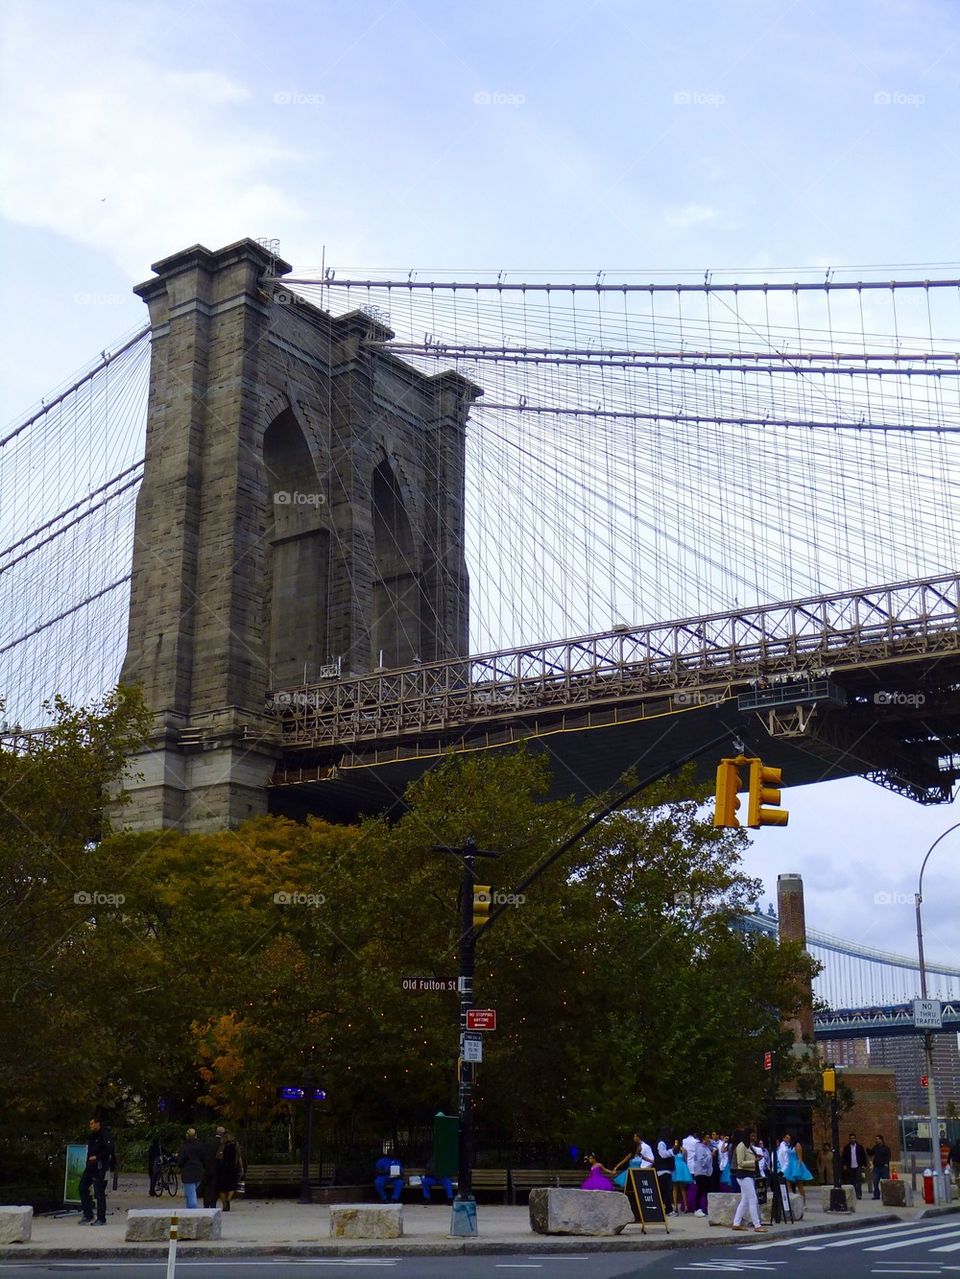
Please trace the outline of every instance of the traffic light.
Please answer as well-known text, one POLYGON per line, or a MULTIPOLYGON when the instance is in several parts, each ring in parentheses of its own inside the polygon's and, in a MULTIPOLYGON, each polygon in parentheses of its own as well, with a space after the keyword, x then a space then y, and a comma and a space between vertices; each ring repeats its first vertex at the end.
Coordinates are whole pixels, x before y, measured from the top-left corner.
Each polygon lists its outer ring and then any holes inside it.
POLYGON ((775 806, 779 805, 781 800, 780 788, 782 772, 779 768, 765 767, 760 759, 752 759, 748 762, 750 766, 747 826, 755 829, 764 825, 787 826, 789 815, 788 811, 775 806))
POLYGON ((490 885, 475 885, 473 893, 473 913, 472 920, 474 928, 481 928, 488 922, 492 900, 491 889, 490 885))
POLYGON ((836 1094, 836 1071, 832 1066, 823 1070, 822 1075, 822 1084, 823 1092, 827 1094, 836 1094))
POLYGON ((738 768, 744 757, 723 758, 718 765, 716 776, 716 804, 713 824, 718 827, 737 828, 741 825, 735 814, 740 805, 737 793, 744 788, 738 768))

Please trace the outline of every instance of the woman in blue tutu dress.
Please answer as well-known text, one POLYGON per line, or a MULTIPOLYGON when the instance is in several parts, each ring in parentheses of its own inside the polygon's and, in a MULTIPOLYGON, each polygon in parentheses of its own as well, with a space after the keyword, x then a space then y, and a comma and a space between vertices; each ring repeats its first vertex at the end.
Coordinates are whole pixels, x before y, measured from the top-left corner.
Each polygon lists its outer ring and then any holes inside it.
POLYGON ((814 1180, 813 1175, 803 1162, 803 1148, 798 1140, 793 1145, 790 1151, 784 1177, 787 1182, 793 1184, 805 1201, 805 1183, 814 1180))
POLYGON ((672 1180, 674 1208, 674 1213, 686 1213, 688 1209, 686 1194, 687 1194, 687 1187, 693 1184, 694 1179, 688 1168, 684 1151, 679 1138, 674 1141, 672 1149, 675 1167, 672 1180))

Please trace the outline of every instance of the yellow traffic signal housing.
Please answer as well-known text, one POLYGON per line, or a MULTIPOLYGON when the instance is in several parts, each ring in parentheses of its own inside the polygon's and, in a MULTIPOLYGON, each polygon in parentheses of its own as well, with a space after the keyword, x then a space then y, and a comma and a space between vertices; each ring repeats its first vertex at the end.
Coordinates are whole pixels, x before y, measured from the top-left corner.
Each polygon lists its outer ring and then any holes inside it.
POLYGON ((473 912, 472 921, 475 928, 481 927, 488 922, 492 900, 491 886, 475 885, 473 893, 473 912))
POLYGON ((822 1076, 822 1086, 824 1093, 831 1094, 836 1093, 836 1071, 832 1068, 823 1069, 822 1076))
POLYGON ((740 805, 738 793, 743 787, 739 769, 742 757, 722 759, 718 765, 716 777, 716 805, 713 823, 716 827, 739 828, 740 823, 736 816, 736 812, 740 805))
POLYGON ((749 761, 750 768, 747 827, 758 828, 764 825, 787 826, 789 815, 788 811, 775 806, 780 805, 781 793, 780 789, 782 769, 764 766, 759 759, 753 759, 749 761))

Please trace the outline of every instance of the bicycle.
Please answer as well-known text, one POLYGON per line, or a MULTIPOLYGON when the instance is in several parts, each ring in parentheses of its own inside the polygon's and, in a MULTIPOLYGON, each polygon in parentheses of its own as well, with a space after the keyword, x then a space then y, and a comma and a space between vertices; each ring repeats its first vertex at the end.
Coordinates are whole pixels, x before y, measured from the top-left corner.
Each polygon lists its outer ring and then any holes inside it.
POLYGON ((172 1154, 159 1156, 154 1165, 156 1192, 160 1196, 165 1189, 171 1197, 175 1197, 179 1191, 180 1183, 176 1157, 172 1154))

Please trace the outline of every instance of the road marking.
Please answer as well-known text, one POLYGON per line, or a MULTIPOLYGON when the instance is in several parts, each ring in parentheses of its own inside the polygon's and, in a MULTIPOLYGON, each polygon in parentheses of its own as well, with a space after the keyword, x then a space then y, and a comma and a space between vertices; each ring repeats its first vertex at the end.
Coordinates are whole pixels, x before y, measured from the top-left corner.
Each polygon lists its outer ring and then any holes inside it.
POLYGON ((846 1247, 859 1244, 870 1250, 874 1250, 869 1240, 879 1240, 895 1238, 896 1242, 876 1246, 884 1248, 906 1246, 916 1242, 925 1242, 927 1238, 936 1239, 943 1236, 937 1233, 929 1234, 929 1232, 956 1231, 956 1223, 945 1223, 938 1226, 931 1226, 928 1222, 915 1225, 902 1227, 898 1226, 880 1227, 868 1232, 853 1234, 844 1233, 841 1237, 827 1243, 807 1244, 798 1240, 799 1250, 819 1251, 829 1248, 846 1247))
MULTIPOLYGON (((955 1238, 960 1237, 960 1229, 954 1223, 950 1229, 950 1234, 946 1235, 938 1233, 916 1236, 910 1238, 889 1243, 868 1246, 865 1251, 886 1251, 928 1243, 936 1243, 945 1238, 955 1238)), ((953 1247, 947 1247, 937 1248, 937 1251, 952 1251, 953 1247)))
POLYGON ((924 1230, 949 1228, 949 1224, 932 1228, 928 1222, 918 1224, 877 1226, 855 1230, 832 1231, 824 1234, 802 1236, 749 1245, 739 1245, 737 1251, 757 1251, 771 1248, 798 1247, 814 1250, 819 1246, 843 1246, 847 1243, 863 1242, 867 1239, 888 1237, 888 1232, 893 1231, 899 1235, 908 1232, 919 1232, 924 1230), (832 1241, 818 1246, 818 1240, 832 1241))
POLYGON ((960 1243, 955 1243, 930 1249, 930 1253, 949 1252, 954 1252, 960 1250, 960 1243))

